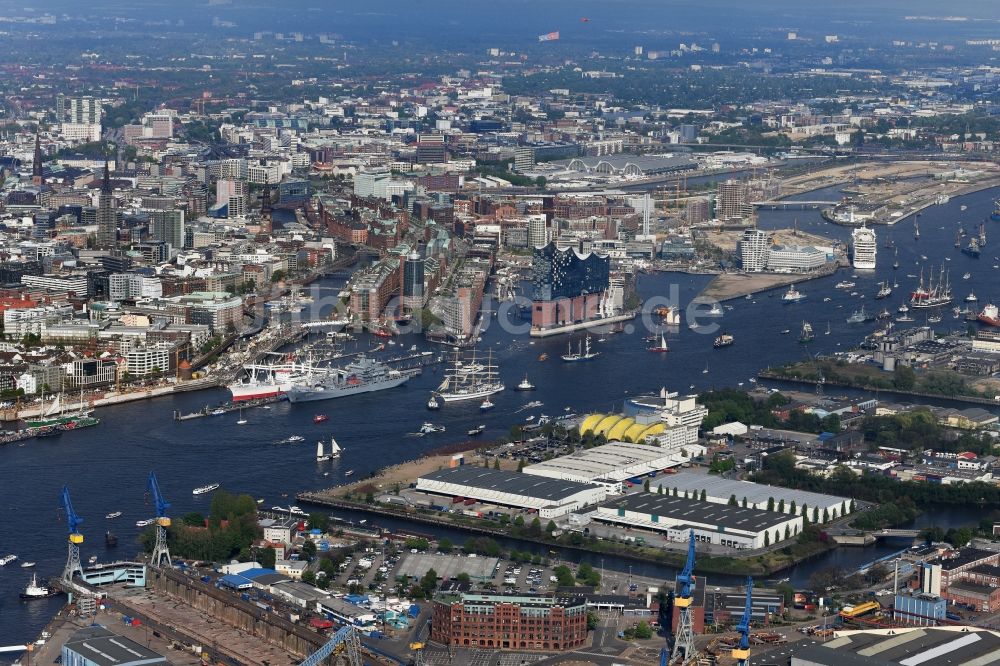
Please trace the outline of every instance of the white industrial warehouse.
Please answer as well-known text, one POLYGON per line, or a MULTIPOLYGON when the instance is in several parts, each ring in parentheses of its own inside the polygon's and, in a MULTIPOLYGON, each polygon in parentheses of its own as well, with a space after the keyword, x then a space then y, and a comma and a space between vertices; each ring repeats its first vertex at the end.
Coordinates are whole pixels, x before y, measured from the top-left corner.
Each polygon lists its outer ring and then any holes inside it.
POLYGON ((682 496, 687 492, 692 496, 701 497, 704 490, 707 503, 728 504, 734 496, 738 505, 743 506, 745 498, 747 507, 766 510, 772 501, 774 510, 781 508, 787 513, 791 513, 793 502, 796 515, 801 515, 804 506, 809 513, 808 518, 814 521, 814 514, 819 518, 813 522, 820 522, 825 511, 828 520, 833 520, 851 511, 852 500, 836 496, 760 484, 747 481, 727 479, 714 475, 690 472, 683 472, 675 475, 664 477, 651 484, 662 487, 665 494, 673 494, 674 488, 682 496))
POLYGON ((726 505, 691 499, 643 492, 614 499, 601 505, 591 517, 599 521, 636 527, 665 533, 669 540, 683 541, 688 539, 689 531, 694 530, 696 540, 736 549, 754 549, 764 547, 798 535, 803 528, 803 518, 776 512, 726 505))
POLYGON ((599 483, 616 486, 623 480, 680 465, 689 460, 705 453, 705 447, 695 444, 661 447, 648 444, 637 444, 626 442, 612 442, 607 444, 577 451, 568 455, 527 466, 523 470, 524 474, 585 483, 599 483))
POLYGON ((605 500, 609 489, 603 485, 582 483, 571 480, 557 480, 513 472, 470 466, 460 466, 441 470, 424 475, 417 480, 416 490, 423 492, 453 497, 473 499, 486 503, 509 507, 536 509, 542 518, 553 518, 605 500))

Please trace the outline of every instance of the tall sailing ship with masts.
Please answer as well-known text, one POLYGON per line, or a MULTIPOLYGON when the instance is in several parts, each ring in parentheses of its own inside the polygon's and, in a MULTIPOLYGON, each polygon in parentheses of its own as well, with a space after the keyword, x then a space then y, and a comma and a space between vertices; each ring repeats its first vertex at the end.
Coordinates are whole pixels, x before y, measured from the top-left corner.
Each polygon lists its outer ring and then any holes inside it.
POLYGON ((923 277, 923 270, 921 270, 918 286, 910 295, 910 308, 931 308, 946 305, 952 301, 953 295, 947 271, 941 268, 936 282, 932 270, 926 288, 923 277))
POLYGON ((502 391, 506 388, 500 379, 498 366, 494 363, 491 349, 487 354, 484 360, 474 348, 467 356, 457 349, 450 366, 446 371, 444 380, 433 395, 445 402, 453 402, 485 398, 502 391))

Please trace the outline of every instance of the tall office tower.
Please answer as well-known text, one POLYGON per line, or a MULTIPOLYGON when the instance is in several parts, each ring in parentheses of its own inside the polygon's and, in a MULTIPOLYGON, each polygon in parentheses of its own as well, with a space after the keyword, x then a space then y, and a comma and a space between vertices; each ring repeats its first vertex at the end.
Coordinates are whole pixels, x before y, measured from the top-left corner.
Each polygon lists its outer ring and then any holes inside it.
POLYGON ((416 161, 421 164, 434 163, 442 163, 447 161, 447 154, 444 135, 430 134, 420 134, 418 137, 416 155, 416 161))
POLYGON ((403 260, 401 295, 401 305, 404 312, 411 313, 423 307, 424 297, 424 287, 425 261, 419 253, 412 253, 403 260))
POLYGON ((100 248, 114 248, 117 243, 117 233, 119 214, 116 201, 112 191, 108 163, 106 159, 104 169, 104 178, 102 183, 98 200, 97 219, 97 240, 100 248))
POLYGON ((161 241, 170 245, 172 249, 180 250, 184 247, 185 235, 185 212, 180 209, 156 209, 150 211, 150 238, 155 241, 161 241))

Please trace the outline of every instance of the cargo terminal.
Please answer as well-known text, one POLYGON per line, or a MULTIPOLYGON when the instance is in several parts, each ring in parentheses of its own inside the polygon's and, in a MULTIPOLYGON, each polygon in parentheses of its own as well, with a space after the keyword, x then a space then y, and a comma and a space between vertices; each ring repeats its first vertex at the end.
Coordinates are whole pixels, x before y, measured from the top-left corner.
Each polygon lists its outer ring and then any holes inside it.
POLYGON ((684 541, 692 529, 698 541, 736 549, 757 549, 795 536, 803 530, 803 517, 775 512, 720 504, 677 496, 648 493, 637 493, 608 501, 598 507, 591 517, 596 520, 612 524, 625 525, 665 533, 667 538, 673 541, 684 541))
POLYGON ((618 441, 587 449, 583 449, 567 455, 524 467, 524 474, 587 484, 596 483, 608 485, 619 491, 622 481, 672 467, 679 466, 691 459, 704 454, 705 448, 697 444, 663 447, 652 444, 640 444, 618 441))
POLYGON ((607 499, 608 489, 605 485, 578 482, 574 480, 555 480, 527 474, 464 465, 435 471, 418 478, 415 489, 419 492, 455 498, 470 499, 499 506, 537 510, 540 518, 555 518, 589 505, 597 504, 607 499))
POLYGON ((651 484, 651 491, 661 486, 666 494, 678 493, 682 495, 687 492, 699 497, 704 490, 704 501, 717 504, 728 504, 733 497, 741 507, 746 502, 746 507, 764 510, 773 502, 773 509, 780 506, 790 514, 794 505, 796 514, 801 515, 804 507, 809 510, 812 521, 814 511, 820 519, 812 522, 820 522, 824 513, 829 520, 834 520, 851 511, 852 500, 842 497, 760 484, 752 482, 722 478, 720 476, 691 472, 682 472, 675 475, 663 477, 651 484))

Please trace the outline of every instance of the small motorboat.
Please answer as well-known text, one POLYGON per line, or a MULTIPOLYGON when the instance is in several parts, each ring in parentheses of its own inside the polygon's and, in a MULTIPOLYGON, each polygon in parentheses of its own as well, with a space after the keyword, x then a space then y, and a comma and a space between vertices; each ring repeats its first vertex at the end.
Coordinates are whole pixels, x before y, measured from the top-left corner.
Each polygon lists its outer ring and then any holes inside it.
POLYGON ((123 512, 119 511, 115 511, 107 514, 106 517, 107 520, 115 519, 121 516, 123 512))
POLYGON ((488 399, 490 398, 486 397, 482 402, 480 406, 480 411, 487 411, 493 409, 496 405, 488 399))
POLYGON ((441 408, 441 404, 436 396, 432 395, 427 404, 427 409, 432 410, 437 410, 441 408))
POLYGON ((354 474, 354 470, 353 469, 351 470, 347 470, 344 475, 346 477, 350 476, 354 474))
POLYGON ((89 565, 93 565, 97 563, 98 559, 96 555, 93 555, 88 558, 88 563, 89 565))
POLYGON ((26 561, 19 566, 22 568, 31 568, 36 566, 36 562, 26 561))
POLYGON ((325 422, 329 420, 328 416, 324 414, 318 414, 313 416, 313 424, 320 424, 325 422))
POLYGON ((478 426, 467 431, 467 436, 477 436, 481 434, 486 430, 486 426, 483 424, 478 425, 478 426))
POLYGON ((224 409, 220 408, 216 408, 210 412, 211 417, 212 416, 220 416, 225 414, 226 413, 224 409))

